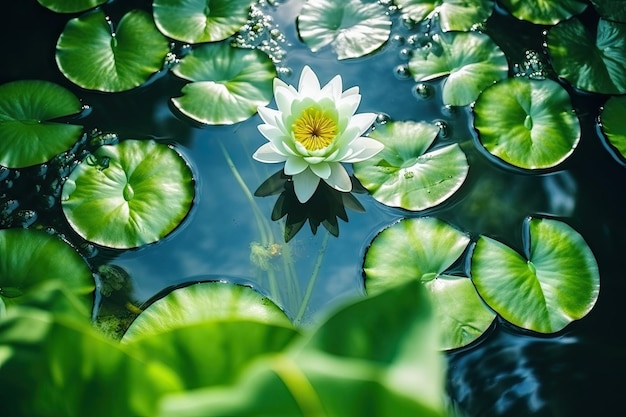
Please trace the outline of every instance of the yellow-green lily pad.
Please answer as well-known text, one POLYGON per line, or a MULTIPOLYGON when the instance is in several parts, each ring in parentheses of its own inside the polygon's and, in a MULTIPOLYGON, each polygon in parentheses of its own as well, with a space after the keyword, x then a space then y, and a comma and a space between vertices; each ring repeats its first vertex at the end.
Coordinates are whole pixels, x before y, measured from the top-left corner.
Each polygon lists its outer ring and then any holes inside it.
POLYGON ((568 225, 558 220, 545 218, 527 218, 524 224, 525 247, 523 256, 501 242, 486 236, 480 236, 474 248, 471 261, 471 277, 480 295, 490 307, 506 320, 519 327, 543 333, 551 333, 560 331, 573 321, 581 318, 590 312, 597 300, 600 286, 600 278, 597 262, 591 250, 581 235, 568 225))
POLYGON ((456 192, 465 181, 469 168, 466 156, 458 144, 454 144, 432 148, 440 129, 435 125, 422 122, 393 122, 377 127, 369 136, 384 144, 384 149, 372 158, 354 164, 354 174, 375 199, 386 205, 416 211, 424 210, 440 204, 456 192))
POLYGON ((103 145, 86 158, 73 170, 63 187, 62 196, 63 211, 68 221, 77 233, 87 240, 102 246, 120 249, 128 249, 155 242, 172 232, 186 217, 191 207, 194 196, 194 183, 191 170, 179 153, 171 147, 151 140, 125 140, 116 145, 103 145))
POLYGON ((524 78, 512 78, 497 83, 485 90, 479 97, 474 106, 474 125, 481 143, 489 153, 508 164, 525 169, 545 169, 555 167, 569 157, 574 151, 581 137, 581 127, 567 91, 556 82, 548 79, 542 80, 535 80, 524 78))

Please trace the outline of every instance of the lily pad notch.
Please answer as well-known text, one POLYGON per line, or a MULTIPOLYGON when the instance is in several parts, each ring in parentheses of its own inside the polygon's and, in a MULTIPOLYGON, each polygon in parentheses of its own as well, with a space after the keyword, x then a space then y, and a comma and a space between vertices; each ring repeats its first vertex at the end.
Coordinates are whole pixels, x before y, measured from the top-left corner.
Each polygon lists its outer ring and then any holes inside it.
POLYGON ((553 333, 561 330, 570 323, 583 317, 589 313, 597 301, 600 287, 600 276, 597 262, 591 250, 581 235, 566 223, 553 219, 528 217, 523 224, 523 235, 525 239, 524 255, 520 254, 506 245, 490 237, 481 236, 474 246, 471 257, 471 277, 478 292, 486 303, 506 320, 519 327, 542 333, 553 333))

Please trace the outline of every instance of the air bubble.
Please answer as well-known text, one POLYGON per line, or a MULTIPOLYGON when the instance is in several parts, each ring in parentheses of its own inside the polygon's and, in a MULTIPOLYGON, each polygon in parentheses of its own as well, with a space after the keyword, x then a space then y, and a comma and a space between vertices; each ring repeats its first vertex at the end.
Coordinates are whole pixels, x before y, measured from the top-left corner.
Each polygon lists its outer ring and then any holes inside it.
POLYGON ((397 34, 391 37, 391 42, 396 45, 402 45, 404 44, 406 40, 405 40, 404 36, 397 34))
POLYGON ((19 210, 14 213, 12 217, 13 226, 17 226, 25 228, 29 227, 36 222, 37 218, 37 213, 33 210, 19 210))
POLYGON ((15 210, 19 207, 19 203, 16 199, 12 199, 4 202, 0 205, 0 216, 4 217, 8 216, 15 210))

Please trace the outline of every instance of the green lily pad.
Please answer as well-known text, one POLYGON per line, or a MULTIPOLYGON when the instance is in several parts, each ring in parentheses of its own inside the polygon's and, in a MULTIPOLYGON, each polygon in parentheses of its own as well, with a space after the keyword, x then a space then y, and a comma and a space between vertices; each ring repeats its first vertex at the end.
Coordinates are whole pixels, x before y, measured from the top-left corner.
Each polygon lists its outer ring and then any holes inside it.
MULTIPOLYGON (((181 376, 187 390, 217 385, 225 385, 233 383, 247 365, 255 359, 262 355, 280 352, 299 334, 292 326, 284 326, 256 321, 229 318, 221 320, 206 321, 188 324, 183 327, 174 328, 132 339, 126 346, 133 351, 140 353, 145 357, 161 362, 181 376)), ((205 305, 195 304, 195 309, 204 309, 205 305)))
POLYGON ((164 297, 154 302, 143 311, 131 325, 123 337, 123 341, 127 342, 147 336, 164 332, 174 328, 182 327, 197 323, 216 320, 249 320, 286 326, 290 326, 291 322, 279 307, 251 287, 220 282, 203 282, 174 290, 164 297))
POLYGON ((183 220, 189 211, 194 197, 194 183, 191 171, 181 156, 173 148, 153 141, 127 140, 115 145, 106 145, 99 148, 74 169, 63 186, 62 199, 63 212, 73 229, 85 239, 100 245, 120 249, 132 248, 158 241, 174 230, 183 220))
POLYGON ((340 60, 360 57, 378 50, 389 38, 392 23, 384 6, 375 1, 351 0, 322 0, 313 2, 306 2, 302 8, 297 21, 298 30, 301 38, 311 51, 316 52, 330 44, 340 60))
POLYGON ((198 43, 222 41, 235 33, 247 22, 252 0, 153 0, 153 13, 156 24, 160 31, 167 36, 176 40, 193 44, 198 43))
POLYGON ((582 13, 588 6, 587 0, 561 0, 557 1, 551 0, 502 0, 502 5, 514 16, 518 19, 528 21, 536 24, 553 25, 570 18, 575 15, 582 13))
POLYGON ((55 12, 60 13, 73 13, 85 11, 94 8, 107 2, 109 0, 37 0, 39 4, 55 12))
POLYGON ((83 131, 83 126, 54 121, 54 119, 79 113, 83 107, 80 100, 68 90, 56 84, 47 81, 33 80, 21 80, 0 85, 0 164, 10 168, 21 168, 46 162, 54 156, 67 150, 76 143, 83 131))
POLYGON ((444 350, 462 347, 474 341, 488 329, 495 318, 495 314, 487 308, 480 298, 469 278, 449 275, 443 273, 459 259, 468 246, 470 240, 468 235, 435 218, 425 217, 421 218, 404 219, 385 229, 375 237, 366 253, 364 262, 365 284, 368 294, 376 294, 399 283, 414 280, 420 280, 430 292, 440 333, 439 348, 444 350))
POLYGON ((592 252, 580 234, 565 223, 552 219, 528 218, 524 224, 524 234, 527 238, 524 257, 504 244, 486 236, 481 236, 477 242, 472 255, 471 266, 472 279, 479 293, 486 303, 506 320, 519 327, 543 333, 558 332, 570 323, 585 316, 592 308, 597 300, 600 286, 598 266, 592 252))
POLYGON ((472 103, 478 96, 482 90, 508 75, 508 63, 505 55, 493 40, 486 34, 475 32, 453 32, 440 35, 433 35, 431 41, 414 52, 409 62, 409 70, 416 81, 420 82, 432 80, 442 77, 447 76, 443 86, 443 101, 445 105, 463 106, 472 103))
POLYGON ((2 256, 0 263, 0 298, 8 311, 15 305, 27 305, 49 311, 73 313, 90 318, 93 301, 94 281, 89 267, 80 255, 68 244, 59 238, 40 231, 25 229, 0 229, 0 252, 2 256))
POLYGON ((384 144, 384 149, 374 157, 354 164, 354 174, 375 199, 386 205, 417 211, 434 207, 447 199, 459 189, 467 177, 469 167, 466 156, 457 143, 429 150, 439 131, 438 127, 428 123, 407 121, 409 122, 391 122, 376 128, 369 136, 384 144))
POLYGON ((602 18, 619 22, 626 23, 626 3, 621 0, 590 0, 594 8, 602 18))
POLYGON ((542 169, 554 167, 571 155, 579 142, 581 134, 580 123, 573 109, 567 91, 556 82, 548 79, 542 80, 535 80, 524 78, 513 78, 496 83, 481 94, 474 106, 474 126, 478 133, 480 141, 487 151, 508 164, 525 169, 542 169))
POLYGON ((231 124, 245 120, 255 114, 258 107, 267 105, 273 97, 273 80, 276 76, 276 70, 272 61, 267 55, 255 49, 240 49, 231 47, 228 41, 197 46, 191 53, 184 57, 173 71, 178 76, 192 82, 184 86, 182 90, 183 96, 171 99, 174 106, 186 116, 203 124, 231 124))
POLYGON ((57 43, 56 62, 61 72, 71 81, 83 88, 108 92, 119 92, 134 88, 146 82, 152 75, 160 70, 170 49, 168 40, 159 32, 149 14, 140 10, 133 10, 124 15, 115 28, 103 11, 99 10, 70 20, 66 25, 57 43))
POLYGON ((365 285, 368 294, 376 294, 385 289, 406 281, 415 280, 428 281, 434 279, 450 267, 462 255, 469 243, 469 236, 438 219, 429 217, 403 219, 380 232, 373 240, 365 255, 364 264, 365 285))
POLYGON ((496 316, 494 312, 487 307, 478 294, 470 278, 447 275, 441 275, 434 279, 424 283, 430 294, 435 313, 436 321, 440 330, 439 348, 443 350, 455 349, 466 346, 475 341, 489 329, 496 316))
POLYGON ((606 94, 626 94, 626 24, 600 19, 596 29, 592 30, 585 27, 577 17, 560 23, 548 31, 547 44, 553 66, 558 75, 566 80, 576 88, 591 92, 606 94))
POLYGON ((620 160, 625 161, 626 157, 626 96, 613 96, 607 100, 600 115, 601 128, 608 141, 620 155, 620 160))
POLYGON ((416 22, 420 22, 438 15, 440 26, 443 31, 468 31, 475 25, 486 21, 493 12, 494 4, 493 0, 396 0, 395 3, 401 10, 403 15, 416 22))

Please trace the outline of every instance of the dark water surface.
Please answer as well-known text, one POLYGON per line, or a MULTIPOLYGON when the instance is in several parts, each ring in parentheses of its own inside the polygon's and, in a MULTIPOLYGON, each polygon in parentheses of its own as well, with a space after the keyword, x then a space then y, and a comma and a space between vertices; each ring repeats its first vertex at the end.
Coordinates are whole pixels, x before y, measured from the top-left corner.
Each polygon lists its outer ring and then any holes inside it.
MULTIPOLYGON (((295 85, 303 65, 310 65, 324 84, 337 73, 343 76, 344 88, 359 84, 363 100, 358 111, 384 113, 394 120, 445 121, 448 127, 447 141, 460 142, 470 161, 470 176, 456 197, 441 206, 419 215, 387 208, 365 195, 357 195, 367 213, 348 212, 349 223, 339 222, 340 237, 328 237, 323 227, 313 236, 307 226, 286 246, 278 223, 269 220, 275 197, 249 199, 235 175, 239 175, 250 193, 280 167, 253 162, 251 155, 265 140, 255 128, 261 121, 257 116, 236 125, 198 128, 174 115, 168 105, 169 98, 179 95, 182 83, 171 74, 165 74, 148 86, 115 95, 85 91, 71 84, 59 73, 54 60, 55 43, 69 17, 49 12, 32 0, 22 0, 3 5, 0 30, 1 52, 0 83, 21 79, 44 79, 66 86, 91 107, 91 113, 82 122, 90 129, 116 133, 120 138, 154 138, 165 143, 174 143, 191 165, 197 181, 197 199, 190 216, 180 228, 159 243, 134 251, 97 250, 90 259, 93 267, 105 264, 123 268, 133 278, 135 299, 141 303, 168 287, 198 280, 223 277, 252 284, 278 301, 290 316, 306 323, 315 319, 315 314, 341 298, 363 294, 361 264, 368 243, 383 227, 403 217, 428 214, 445 220, 475 237, 484 233, 520 250, 522 220, 529 215, 551 215, 568 223, 584 237, 598 260, 601 276, 600 298, 591 314, 554 336, 533 335, 499 321, 477 344, 449 355, 448 389, 453 403, 469 416, 549 416, 618 415, 623 403, 620 396, 626 369, 626 344, 623 333, 625 281, 623 256, 626 250, 626 169, 607 152, 595 126, 598 109, 606 98, 576 93, 573 100, 583 127, 583 138, 573 156, 558 171, 538 176, 515 172, 495 165, 476 149, 468 109, 444 109, 437 95, 427 100, 415 98, 413 81, 397 75, 397 66, 406 63, 401 56, 402 42, 391 41, 377 54, 356 60, 338 61, 330 49, 314 55, 297 38, 295 19, 302 1, 286 0, 276 9, 268 9, 287 39, 285 60, 280 64, 294 72, 282 79, 295 85), (307 311, 300 305, 313 274, 316 278, 307 311), (236 173, 228 166, 229 157, 236 168, 236 173)), ((36 212, 35 226, 52 226, 80 246, 80 242, 65 225, 55 194, 54 173, 41 180, 36 167, 7 173, 0 182, 0 204, 16 199, 20 210, 36 212)), ((488 25, 499 31, 495 37, 510 57, 523 57, 524 48, 540 48, 541 39, 525 35, 529 26, 497 13, 488 25)), ((117 8, 149 7, 150 1, 120 1, 117 8)), ((408 36, 411 32, 395 24, 392 34, 408 36)))

